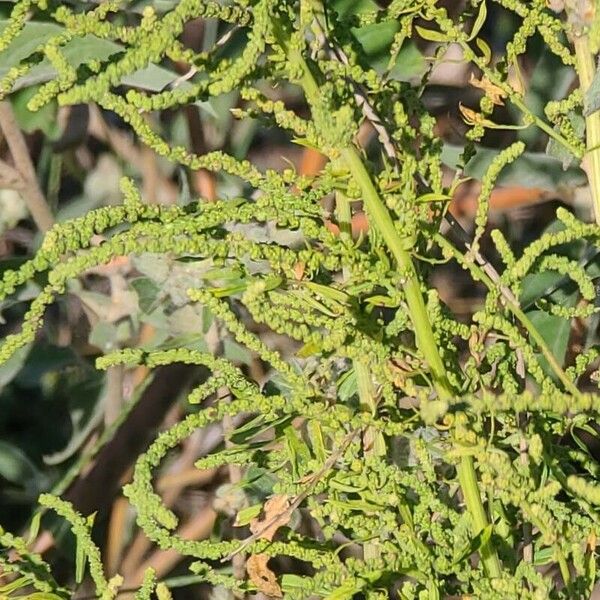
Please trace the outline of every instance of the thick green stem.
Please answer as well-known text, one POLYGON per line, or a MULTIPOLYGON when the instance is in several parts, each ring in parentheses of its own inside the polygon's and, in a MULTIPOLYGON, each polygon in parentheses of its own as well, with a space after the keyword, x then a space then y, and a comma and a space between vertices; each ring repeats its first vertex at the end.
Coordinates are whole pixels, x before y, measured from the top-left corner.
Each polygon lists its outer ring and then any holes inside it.
MULTIPOLYGON (((364 164, 357 148, 352 145, 341 149, 341 158, 345 163, 361 190, 363 199, 373 227, 380 233, 399 267, 404 280, 403 288, 415 334, 418 348, 428 364, 438 396, 442 399, 449 399, 453 394, 435 338, 421 290, 420 282, 405 240, 397 232, 389 212, 378 192, 364 164)), ((457 468, 466 505, 473 521, 473 535, 478 535, 488 524, 479 488, 472 458, 463 456, 457 468)), ((309 67, 301 53, 287 42, 281 32, 277 32, 290 62, 299 67, 301 74, 300 81, 310 106, 316 105, 320 99, 320 91, 309 67)), ((487 541, 481 548, 481 557, 488 576, 496 578, 501 576, 501 566, 494 548, 487 541)))
MULTIPOLYGON (((480 497, 477 479, 472 457, 466 455, 458 466, 458 475, 460 484, 468 510, 473 521, 474 534, 477 535, 489 526, 487 516, 480 497)), ((486 570, 489 576, 494 577, 501 577, 501 566, 497 555, 489 541, 481 544, 480 554, 486 570)))
MULTIPOLYGON (((596 111, 586 117, 586 143, 587 151, 582 165, 587 175, 591 191, 594 215, 596 223, 600 224, 600 111, 596 111)), ((591 85, 595 74, 595 63, 587 35, 582 35, 575 38, 574 42, 577 60, 577 69, 579 77, 581 90, 584 97, 591 85)))
POLYGON ((428 363, 438 395, 444 398, 451 396, 452 392, 434 336, 422 294, 419 280, 410 255, 396 229, 389 213, 373 184, 358 152, 354 147, 349 147, 342 150, 342 155, 350 171, 361 189, 366 207, 373 224, 381 234, 401 270, 404 280, 403 287, 416 336, 418 347, 428 363))
MULTIPOLYGON (((400 268, 404 277, 403 287, 419 349, 428 362, 437 392, 440 398, 447 399, 452 396, 452 391, 434 335, 424 301, 419 280, 410 255, 395 227, 387 208, 378 193, 355 147, 343 149, 342 154, 350 170, 360 187, 363 194, 363 198, 374 227, 378 229, 400 268)), ((473 521, 473 535, 477 535, 489 525, 480 493, 472 457, 463 457, 457 468, 459 479, 467 508, 473 521)), ((481 547, 481 557, 488 575, 492 577, 501 577, 501 567, 496 552, 487 541, 481 547)))

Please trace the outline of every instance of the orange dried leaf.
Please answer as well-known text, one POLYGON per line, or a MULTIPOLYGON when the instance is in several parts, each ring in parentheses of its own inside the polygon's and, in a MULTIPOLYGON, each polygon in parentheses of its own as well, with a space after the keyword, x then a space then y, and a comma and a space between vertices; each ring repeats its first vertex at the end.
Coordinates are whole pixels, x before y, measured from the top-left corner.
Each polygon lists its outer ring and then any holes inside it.
POLYGON ((274 573, 269 569, 268 564, 269 556, 265 554, 256 554, 250 556, 246 563, 246 570, 251 581, 256 586, 258 590, 268 596, 275 597, 283 597, 282 591, 277 581, 274 573))
POLYGON ((459 103, 459 109, 465 121, 469 125, 476 125, 483 124, 484 120, 481 114, 465 106, 461 103, 459 103))
POLYGON ((480 80, 476 78, 472 73, 469 82, 472 86, 482 90, 492 101, 496 105, 503 106, 504 104, 502 98, 506 97, 507 94, 498 86, 494 84, 485 76, 480 80))
POLYGON ((305 263, 301 261, 299 261, 294 265, 293 269, 295 278, 299 281, 303 279, 305 268, 305 263))
POLYGON ((250 523, 250 529, 253 534, 258 535, 258 538, 272 540, 278 528, 287 525, 291 516, 289 512, 290 502, 289 497, 284 494, 272 496, 263 506, 264 519, 255 518, 250 523))

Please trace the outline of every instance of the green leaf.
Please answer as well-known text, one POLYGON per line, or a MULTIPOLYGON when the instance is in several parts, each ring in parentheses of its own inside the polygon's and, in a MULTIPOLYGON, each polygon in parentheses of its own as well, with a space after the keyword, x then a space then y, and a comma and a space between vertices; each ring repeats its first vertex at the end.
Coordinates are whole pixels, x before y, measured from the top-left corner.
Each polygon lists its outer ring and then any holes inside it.
POLYGON ((377 306, 381 306, 389 308, 394 308, 399 306, 398 300, 394 300, 388 296, 382 295, 376 295, 365 298, 365 302, 370 305, 377 306))
MULTIPOLYGON (((543 338, 546 344, 553 355, 561 367, 564 363, 569 339, 571 332, 571 319, 566 319, 559 316, 553 315, 541 310, 534 310, 526 313, 533 325, 543 338)), ((555 377, 554 373, 543 356, 539 353, 538 358, 542 367, 549 376, 555 377)), ((575 306, 576 296, 574 293, 572 301, 564 306, 575 306)))
POLYGON ((287 594, 291 592, 300 592, 306 589, 307 582, 309 578, 296 575, 292 574, 284 574, 281 579, 281 583, 282 591, 287 594))
MULTIPOLYGON (((551 156, 561 161, 563 170, 568 169, 574 162, 576 158, 565 146, 553 138, 549 138, 546 148, 546 153, 551 156)), ((567 116, 578 138, 583 139, 585 130, 585 121, 583 117, 571 110, 567 116)), ((556 126, 554 130, 558 130, 556 126)))
POLYGON ((342 304, 347 304, 349 300, 349 297, 347 293, 343 291, 330 286, 327 286, 313 282, 307 281, 303 283, 304 285, 315 292, 319 294, 323 297, 331 300, 336 301, 342 304))
MULTIPOLYGON (((24 27, 18 37, 13 40, 8 49, 3 52, 0 70, 0 77, 4 76, 10 68, 29 58, 41 46, 54 36, 63 32, 64 28, 55 24, 30 21, 24 27)), ((115 54, 124 51, 124 47, 112 41, 100 38, 92 34, 79 37, 74 37, 61 47, 61 51, 69 63, 76 68, 92 59, 105 61, 115 54)), ((151 91, 160 91, 179 78, 178 74, 159 65, 149 64, 148 66, 122 78, 122 84, 151 91)), ((49 61, 44 59, 16 82, 14 90, 51 80, 56 75, 56 71, 49 61)), ((8 21, 4 20, 0 22, 0 32, 7 26, 8 21)), ((184 89, 191 84, 184 81, 178 88, 184 89)))
POLYGON ((304 475, 304 467, 310 460, 311 454, 307 446, 300 437, 299 433, 292 427, 286 427, 284 434, 284 440, 292 471, 292 476, 296 479, 304 475))
POLYGON ((22 130, 28 133, 40 130, 50 138, 55 138, 58 131, 58 124, 56 118, 57 108, 57 104, 55 100, 47 103, 40 109, 34 112, 28 109, 27 104, 32 97, 38 92, 39 86, 33 86, 26 89, 22 89, 11 95, 10 99, 17 122, 22 130))
POLYGON ((235 521, 235 526, 239 527, 244 526, 248 524, 260 514, 263 506, 262 504, 257 504, 252 506, 241 509, 237 514, 235 521))
MULTIPOLYGON (((167 86, 175 81, 179 76, 175 73, 163 67, 153 64, 151 64, 146 67, 122 78, 121 83, 134 87, 156 92, 164 90, 167 86)), ((184 82, 177 89, 184 89, 190 85, 188 82, 184 82)))
POLYGON ((385 20, 381 22, 371 24, 352 30, 356 38, 363 48, 366 54, 371 57, 387 52, 393 41, 394 36, 397 32, 399 28, 399 23, 395 20, 385 20))
POLYGON ((492 524, 489 524, 476 535, 470 542, 467 548, 460 554, 458 558, 454 560, 454 564, 457 565, 464 561, 487 544, 490 541, 493 530, 492 524))
POLYGON ((75 579, 77 583, 81 583, 83 580, 85 572, 85 567, 87 559, 85 548, 79 543, 79 539, 77 538, 76 552, 76 556, 75 567, 76 565, 75 579))
POLYGON ((41 519, 43 514, 41 510, 37 510, 34 514, 30 522, 28 538, 28 544, 32 544, 37 537, 40 527, 41 523, 41 519))
POLYGON ((474 23, 473 28, 469 37, 467 41, 472 41, 478 34, 481 30, 484 24, 487 17, 487 8, 485 0, 482 0, 479 9, 477 17, 474 23))
POLYGON ((254 437, 271 429, 276 429, 282 426, 287 426, 293 419, 293 417, 287 415, 273 421, 274 420, 265 421, 264 415, 260 415, 241 426, 235 429, 230 438, 231 441, 236 444, 242 444, 247 442, 254 437))
POLYGON ((584 108, 584 115, 588 116, 599 110, 600 110, 600 69, 597 69, 591 84, 585 95, 584 108))
POLYGON ((338 383, 338 389, 337 394, 340 401, 345 402, 358 393, 356 374, 354 369, 350 369, 339 378, 338 383))
POLYGON ((244 346, 236 342, 229 338, 225 338, 223 341, 223 356, 231 362, 244 364, 246 365, 250 365, 252 361, 252 353, 244 346))
POLYGON ((426 193, 420 196, 415 200, 418 202, 424 203, 437 202, 448 201, 452 199, 451 195, 433 192, 429 192, 431 193, 426 193))
POLYGON ((12 483, 22 487, 32 489, 39 485, 39 479, 42 476, 34 464, 24 452, 16 446, 6 441, 0 440, 0 476, 12 483))
POLYGON ((536 566, 542 566, 547 565, 555 561, 555 557, 554 555, 555 551, 553 547, 542 547, 544 548, 535 549, 534 556, 534 560, 533 564, 536 566))
MULTIPOLYGON (((7 595, 14 591, 24 588, 30 585, 31 581, 29 576, 22 576, 9 583, 5 585, 0 587, 0 592, 7 595)), ((2 596, 3 600, 8 600, 6 596, 2 596)))
POLYGON ((476 44, 481 51, 485 62, 487 65, 491 61, 492 55, 491 49, 489 45, 481 38, 477 38, 475 41, 476 44))
POLYGON ((312 450, 315 457, 319 462, 325 462, 327 455, 321 426, 317 420, 310 420, 308 423, 307 428, 312 450))
POLYGON ((130 281, 130 284, 137 294, 138 300, 138 304, 142 312, 149 315, 156 307, 161 297, 161 288, 151 279, 147 277, 139 277, 130 281))
POLYGON ((0 389, 2 388, 12 381, 22 368, 28 356, 32 346, 29 344, 16 350, 9 359, 0 365, 0 389))
POLYGON ((354 595, 361 591, 363 585, 360 585, 361 581, 357 582, 347 580, 339 587, 328 594, 323 600, 349 600, 354 597, 354 595))
MULTIPOLYGON (((524 152, 518 160, 504 167, 495 185, 517 185, 527 187, 536 187, 555 192, 560 186, 576 187, 587 184, 587 179, 584 172, 579 167, 572 167, 563 172, 560 162, 555 158, 541 152, 524 152)), ((468 162, 465 168, 465 175, 480 180, 494 159, 500 151, 495 149, 477 146, 475 155, 468 162)), ((445 144, 442 151, 442 162, 451 168, 455 168, 460 162, 460 155, 464 151, 464 147, 445 144)))
POLYGON ((533 273, 526 275, 522 282, 522 292, 519 298, 519 302, 521 306, 527 308, 544 295, 563 279, 563 276, 555 271, 544 271, 539 273, 533 273))
MULTIPOLYGON (((59 25, 52 23, 30 21, 26 23, 22 31, 2 53, 2 59, 0 71, 3 74, 12 67, 16 66, 29 57, 41 46, 45 43, 53 36, 61 33, 64 29, 59 25)), ((9 20, 0 20, 0 33, 8 26, 9 20)))
POLYGON ((438 31, 427 29, 417 25, 415 25, 415 28, 418 33, 424 40, 441 43, 445 43, 450 41, 448 35, 438 31))

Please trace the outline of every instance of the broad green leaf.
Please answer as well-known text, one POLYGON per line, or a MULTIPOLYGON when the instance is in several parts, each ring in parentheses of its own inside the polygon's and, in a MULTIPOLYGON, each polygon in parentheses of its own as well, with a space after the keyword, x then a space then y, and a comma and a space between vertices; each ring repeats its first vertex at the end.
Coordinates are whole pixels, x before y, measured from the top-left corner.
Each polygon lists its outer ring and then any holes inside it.
POLYGON ((386 52, 392 43, 393 39, 399 28, 398 22, 394 20, 388 20, 358 28, 353 30, 354 35, 363 48, 367 56, 373 56, 386 52))
POLYGON ((37 111, 30 111, 27 107, 28 102, 38 90, 38 85, 17 91, 10 98, 16 119, 21 129, 27 133, 31 133, 37 130, 41 130, 51 139, 55 138, 59 130, 56 118, 57 106, 56 100, 49 102, 37 111))
MULTIPOLYGON (((153 64, 151 64, 146 67, 130 75, 126 75, 121 80, 123 84, 151 91, 161 91, 178 78, 179 76, 173 72, 163 67, 153 64)), ((191 84, 185 81, 179 88, 183 89, 191 84)))
POLYGON ((245 346, 241 345, 229 338, 225 338, 223 341, 223 356, 230 361, 247 365, 250 365, 252 361, 252 354, 245 346))
MULTIPOLYGON (((52 23, 30 21, 26 23, 22 31, 0 55, 0 71, 5 72, 9 69, 19 64, 30 56, 53 36, 61 33, 64 29, 59 25, 52 23)), ((4 30, 10 21, 7 20, 0 20, 0 33, 4 30)))
MULTIPOLYGON (((554 191, 561 186, 577 187, 588 183, 584 172, 579 167, 572 167, 563 172, 560 161, 544 153, 538 152, 525 152, 517 160, 503 168, 496 185, 517 185, 527 187, 536 187, 548 190, 554 191)), ((500 150, 477 146, 475 156, 470 159, 465 168, 465 175, 480 180, 500 150)), ((451 168, 455 168, 460 161, 460 156, 464 149, 458 146, 445 144, 442 153, 442 162, 451 168)))
POLYGON ((151 279, 147 277, 139 277, 131 280, 130 284, 137 294, 139 307, 144 313, 149 314, 155 309, 162 295, 161 292, 161 288, 151 279))
POLYGON ((89 438, 90 433, 102 420, 104 413, 104 406, 102 400, 104 378, 102 374, 93 371, 87 379, 76 384, 68 386, 64 393, 68 393, 69 401, 69 412, 71 423, 72 434, 67 444, 61 449, 43 457, 44 463, 48 465, 57 465, 67 460, 74 455, 89 438))
MULTIPOLYGON (((31 21, 26 23, 22 31, 0 58, 0 77, 4 76, 9 69, 27 59, 46 42, 53 36, 63 32, 64 28, 56 24, 31 21)), ((61 51, 69 63, 76 68, 92 59, 96 60, 105 61, 113 55, 123 51, 124 47, 112 41, 99 38, 91 33, 81 37, 74 37, 61 47, 61 51)), ((122 78, 122 84, 152 91, 160 91, 179 78, 178 74, 159 65, 151 64, 146 67, 122 78)), ((14 90, 50 80, 57 74, 50 62, 44 59, 32 68, 30 72, 16 82, 14 90)), ((182 82, 179 88, 184 89, 190 86, 190 82, 182 82)), ((6 27, 8 21, 4 20, 0 24, 0 32, 6 27)))
POLYGON ((542 566, 547 565, 555 561, 555 549, 552 547, 543 547, 534 550, 534 566, 542 566))
POLYGON ((339 378, 338 383, 338 397, 340 401, 345 402, 353 396, 357 394, 358 389, 356 375, 354 369, 350 369, 339 378))
POLYGON ((544 271, 544 272, 528 274, 522 281, 522 292, 518 301, 522 307, 527 308, 533 303, 544 295, 563 279, 562 275, 554 271, 544 271))
MULTIPOLYGON (((541 310, 534 310, 526 313, 533 325, 543 338, 552 354, 560 365, 564 364, 569 339, 571 331, 571 319, 566 319, 546 312, 541 310)), ((540 354, 538 360, 548 375, 554 375, 545 358, 540 354)), ((574 306, 576 301, 576 296, 574 293, 573 300, 565 306, 574 306)))

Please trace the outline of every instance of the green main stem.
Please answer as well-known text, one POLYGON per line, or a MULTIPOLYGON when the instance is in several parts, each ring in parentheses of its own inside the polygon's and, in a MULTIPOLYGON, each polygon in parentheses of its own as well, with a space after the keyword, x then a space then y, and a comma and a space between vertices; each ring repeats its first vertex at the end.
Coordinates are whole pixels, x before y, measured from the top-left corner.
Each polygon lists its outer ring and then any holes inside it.
MULTIPOLYGON (((428 362, 438 396, 442 399, 448 399, 453 395, 435 339, 421 290, 420 282, 410 255, 404 248, 403 242, 396 230, 388 210, 379 195, 355 147, 349 147, 342 150, 342 155, 363 193, 363 199, 374 226, 378 229, 400 268, 405 279, 403 287, 415 333, 418 348, 428 362)), ((472 457, 464 456, 457 467, 459 480, 467 508, 473 520, 473 534, 477 535, 488 526, 489 522, 482 502, 472 457)), ((481 558, 489 577, 501 577, 501 567, 496 552, 488 541, 481 548, 481 558)))
MULTIPOLYGON (((586 117, 586 142, 587 150, 584 160, 583 167, 587 175, 591 191, 594 215, 597 224, 600 224, 600 111, 596 111, 586 117)), ((577 61, 577 67, 580 83, 580 87, 584 97, 591 86, 596 70, 594 56, 591 50, 587 33, 575 38, 574 43, 577 61)))
MULTIPOLYGON (((352 145, 341 149, 341 157, 361 189, 364 202, 372 224, 380 233, 398 265, 404 278, 403 288, 416 337, 417 347, 428 362, 434 385, 440 399, 446 400, 452 397, 452 391, 441 356, 438 349, 421 290, 420 282, 409 251, 405 247, 405 242, 397 232, 389 212, 370 176, 356 147, 352 145)), ((457 467, 459 480, 467 508, 473 521, 473 535, 476 536, 489 525, 479 488, 475 469, 472 457, 462 457, 457 467)), ((312 107, 320 101, 320 91, 309 67, 299 50, 282 41, 290 62, 301 68, 301 83, 309 103, 312 107)), ((496 578, 501 576, 501 566, 495 548, 487 541, 480 549, 481 558, 488 576, 496 578)))

